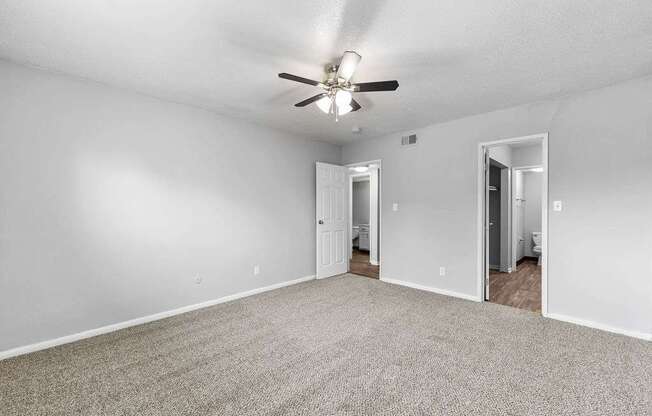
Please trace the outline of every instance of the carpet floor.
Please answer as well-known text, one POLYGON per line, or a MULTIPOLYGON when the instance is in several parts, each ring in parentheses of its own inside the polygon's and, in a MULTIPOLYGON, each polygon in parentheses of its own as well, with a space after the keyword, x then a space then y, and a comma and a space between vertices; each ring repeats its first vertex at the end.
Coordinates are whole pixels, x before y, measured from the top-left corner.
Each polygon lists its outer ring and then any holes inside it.
POLYGON ((363 277, 343 276, 299 284, 132 328, 0 362, 0 415, 51 415, 611 415, 652 415, 652 343, 547 319, 530 312, 488 303, 481 304, 402 287, 363 277))

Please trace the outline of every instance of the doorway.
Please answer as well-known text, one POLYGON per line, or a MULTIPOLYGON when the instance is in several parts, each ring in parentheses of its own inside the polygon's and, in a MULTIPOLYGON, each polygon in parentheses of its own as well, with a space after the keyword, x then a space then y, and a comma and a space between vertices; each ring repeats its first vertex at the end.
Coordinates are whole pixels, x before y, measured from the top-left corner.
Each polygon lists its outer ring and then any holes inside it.
POLYGON ((480 300, 527 310, 545 315, 547 311, 547 141, 547 134, 481 143, 479 149, 478 203, 478 291, 480 300))
POLYGON ((381 160, 375 160, 342 166, 319 162, 316 163, 316 208, 315 212, 316 234, 316 278, 321 279, 350 272, 358 275, 379 279, 381 268, 381 226, 382 222, 381 203, 381 160), (357 193, 362 192, 357 199, 364 199, 366 204, 355 203, 356 215, 354 220, 354 183, 361 183, 355 186, 357 193))
POLYGON ((349 248, 349 272, 358 275, 378 279, 380 275, 380 175, 381 169, 379 161, 352 164, 347 166, 349 170, 349 231, 349 248))

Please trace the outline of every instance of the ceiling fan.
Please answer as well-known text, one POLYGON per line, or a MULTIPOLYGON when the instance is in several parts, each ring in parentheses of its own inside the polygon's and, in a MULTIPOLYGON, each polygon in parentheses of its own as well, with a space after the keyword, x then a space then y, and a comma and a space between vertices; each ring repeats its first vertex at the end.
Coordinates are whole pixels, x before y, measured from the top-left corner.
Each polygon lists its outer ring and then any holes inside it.
POLYGON ((353 51, 345 51, 338 65, 330 65, 327 69, 327 76, 325 81, 321 82, 286 73, 278 73, 279 77, 285 79, 319 87, 326 91, 295 104, 295 107, 304 107, 314 102, 325 113, 334 115, 337 122, 338 117, 361 108, 360 104, 352 97, 353 93, 361 92, 394 91, 400 86, 396 80, 374 82, 354 83, 350 81, 361 59, 360 55, 353 51))

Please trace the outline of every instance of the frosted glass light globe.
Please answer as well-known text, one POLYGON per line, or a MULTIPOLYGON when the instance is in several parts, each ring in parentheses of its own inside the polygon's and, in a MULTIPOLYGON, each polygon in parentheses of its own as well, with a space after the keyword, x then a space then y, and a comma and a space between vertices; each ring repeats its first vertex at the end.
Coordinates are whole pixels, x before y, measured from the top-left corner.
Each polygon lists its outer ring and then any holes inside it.
POLYGON ((352 98, 352 94, 348 91, 343 90, 339 90, 336 94, 335 98, 337 106, 343 108, 350 105, 352 98))
POLYGON ((331 98, 327 96, 325 96, 317 101, 316 103, 320 110, 327 114, 330 113, 331 105, 331 98))

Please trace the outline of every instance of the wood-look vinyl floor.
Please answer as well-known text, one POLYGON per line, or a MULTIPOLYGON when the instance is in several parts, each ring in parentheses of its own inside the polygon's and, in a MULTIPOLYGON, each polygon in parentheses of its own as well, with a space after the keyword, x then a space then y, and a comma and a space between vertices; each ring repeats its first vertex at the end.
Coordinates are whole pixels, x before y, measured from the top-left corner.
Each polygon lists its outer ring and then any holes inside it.
POLYGON ((364 276, 377 279, 379 278, 379 266, 374 266, 369 263, 369 252, 359 250, 354 247, 352 258, 350 262, 350 273, 364 276))
POLYGON ((490 302, 501 304, 540 313, 541 311, 541 266, 537 265, 536 260, 526 260, 517 266, 517 270, 511 273, 507 273, 494 271, 490 271, 489 282, 489 288, 490 302))

